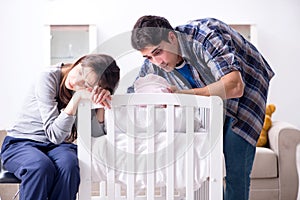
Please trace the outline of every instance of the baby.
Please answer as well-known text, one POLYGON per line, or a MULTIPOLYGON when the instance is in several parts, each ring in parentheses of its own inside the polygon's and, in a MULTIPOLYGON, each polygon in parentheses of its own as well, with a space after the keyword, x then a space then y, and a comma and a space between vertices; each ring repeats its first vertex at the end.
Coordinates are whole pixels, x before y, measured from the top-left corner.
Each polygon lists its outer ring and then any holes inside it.
MULTIPOLYGON (((173 93, 171 89, 172 87, 167 81, 166 79, 158 75, 154 74, 149 74, 147 75, 139 78, 135 81, 134 85, 135 93, 173 93)), ((184 132, 185 130, 185 110, 177 106, 176 105, 175 114, 175 131, 184 132)), ((194 121, 195 127, 195 131, 199 131, 203 126, 202 125, 202 120, 200 115, 200 111, 199 109, 195 109, 195 117, 194 121)), ((164 122, 165 111, 163 110, 157 110, 156 117, 161 119, 157 120, 157 124, 164 122)), ((163 108, 167 106, 163 105, 160 107, 163 108)), ((140 121, 146 121, 146 119, 144 119, 140 121)))
POLYGON ((158 75, 153 74, 149 74, 147 75, 139 78, 135 81, 134 85, 135 93, 171 93, 173 92, 169 89, 171 86, 167 81, 166 79, 158 75))

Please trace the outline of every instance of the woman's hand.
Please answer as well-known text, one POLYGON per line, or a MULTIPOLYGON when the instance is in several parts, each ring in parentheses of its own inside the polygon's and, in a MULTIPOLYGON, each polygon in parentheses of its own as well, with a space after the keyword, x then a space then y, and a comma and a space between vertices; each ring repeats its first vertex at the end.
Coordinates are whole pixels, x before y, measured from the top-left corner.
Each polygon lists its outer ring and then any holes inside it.
POLYGON ((94 103, 103 105, 104 107, 111 108, 109 102, 111 99, 111 95, 109 91, 98 86, 95 86, 93 89, 91 88, 82 89, 77 91, 73 94, 72 98, 64 110, 64 112, 65 112, 70 115, 75 115, 78 107, 79 102, 83 99, 89 99, 94 102, 94 103))
POLYGON ((93 103, 97 104, 101 104, 102 106, 110 108, 110 106, 109 102, 111 99, 111 95, 109 91, 105 89, 98 86, 93 87, 95 88, 88 88, 76 91, 75 95, 79 97, 79 101, 81 99, 90 99, 93 103))
POLYGON ((91 92, 91 99, 94 103, 103 105, 104 107, 111 108, 109 102, 111 100, 111 96, 110 91, 107 90, 98 86, 95 86, 91 92))

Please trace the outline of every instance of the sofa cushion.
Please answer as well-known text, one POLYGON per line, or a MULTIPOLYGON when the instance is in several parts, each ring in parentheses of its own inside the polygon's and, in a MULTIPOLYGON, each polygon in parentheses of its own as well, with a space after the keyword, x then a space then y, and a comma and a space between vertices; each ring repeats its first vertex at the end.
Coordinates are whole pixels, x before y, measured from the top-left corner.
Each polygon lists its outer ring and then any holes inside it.
POLYGON ((277 160, 277 155, 271 149, 263 147, 256 147, 256 153, 253 165, 251 176, 251 178, 274 178, 278 177, 277 160))

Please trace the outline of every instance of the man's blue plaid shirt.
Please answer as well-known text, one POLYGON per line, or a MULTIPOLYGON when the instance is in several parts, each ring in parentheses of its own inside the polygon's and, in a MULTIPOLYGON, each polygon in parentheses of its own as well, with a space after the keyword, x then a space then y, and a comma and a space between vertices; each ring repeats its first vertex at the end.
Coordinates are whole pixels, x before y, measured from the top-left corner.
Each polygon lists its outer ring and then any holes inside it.
MULTIPOLYGON (((176 30, 180 46, 182 56, 189 66, 190 64, 193 77, 196 83, 197 87, 202 87, 217 81, 223 76, 233 71, 238 70, 241 74, 245 85, 243 97, 237 98, 227 99, 224 103, 227 116, 234 118, 232 130, 251 144, 255 146, 263 125, 269 85, 269 82, 274 75, 274 73, 264 58, 254 46, 237 32, 221 21, 211 18, 206 18, 192 21, 188 24, 176 27, 176 30)), ((187 89, 191 88, 190 84, 175 69, 171 72, 166 72, 150 62, 146 59, 141 69, 137 78, 145 75, 151 73, 157 74, 167 79, 170 84, 175 85, 180 89, 187 89)), ((128 92, 134 92, 133 86, 128 88, 128 92)))

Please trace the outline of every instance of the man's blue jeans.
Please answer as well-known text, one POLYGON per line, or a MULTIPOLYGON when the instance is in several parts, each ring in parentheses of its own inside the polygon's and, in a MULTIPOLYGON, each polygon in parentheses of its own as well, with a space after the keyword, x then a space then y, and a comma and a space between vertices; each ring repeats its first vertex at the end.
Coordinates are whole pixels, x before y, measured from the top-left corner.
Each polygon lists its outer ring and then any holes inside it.
POLYGON ((224 200, 248 200, 249 196, 250 182, 250 175, 252 168, 254 158, 256 149, 256 147, 252 145, 245 140, 241 137, 232 131, 231 127, 232 125, 232 118, 226 117, 224 125, 224 135, 223 150, 225 159, 226 167, 226 182, 224 196, 224 200))

